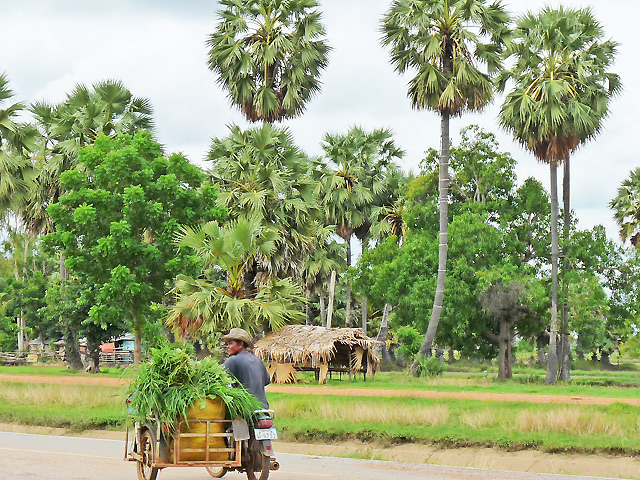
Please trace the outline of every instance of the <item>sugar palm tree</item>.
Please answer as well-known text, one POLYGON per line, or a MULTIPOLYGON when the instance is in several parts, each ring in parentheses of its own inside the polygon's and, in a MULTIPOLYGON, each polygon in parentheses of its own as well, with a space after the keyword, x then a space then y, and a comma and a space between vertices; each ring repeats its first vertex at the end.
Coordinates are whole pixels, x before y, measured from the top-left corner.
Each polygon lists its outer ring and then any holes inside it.
POLYGON ((302 279, 304 259, 312 249, 321 212, 318 202, 319 182, 313 178, 311 168, 314 163, 294 143, 289 130, 275 127, 269 123, 244 131, 235 125, 231 127, 230 135, 221 139, 214 139, 208 157, 212 161, 211 176, 220 191, 218 198, 220 205, 228 209, 231 219, 253 219, 278 233, 275 250, 268 256, 258 254, 254 271, 246 280, 252 282, 255 275, 276 278, 292 277, 302 279))
POLYGON ((218 75, 218 82, 227 91, 232 104, 239 107, 248 120, 272 122, 294 117, 301 113, 312 96, 320 90, 319 74, 326 67, 329 48, 324 38, 325 32, 318 9, 318 2, 314 0, 222 0, 217 29, 210 36, 207 43, 210 48, 208 64, 210 69, 218 75))
MULTIPOLYGON (((322 203, 324 207, 327 222, 336 225, 336 232, 346 243, 346 264, 348 269, 351 265, 351 239, 356 234, 362 241, 368 238, 371 225, 370 221, 373 208, 388 205, 395 199, 389 188, 389 180, 398 167, 394 160, 401 158, 404 152, 396 147, 390 131, 381 128, 368 133, 359 127, 352 127, 347 134, 326 134, 322 145, 329 163, 328 168, 322 180, 322 203)), ((351 293, 351 281, 347 278, 347 299, 345 317, 346 325, 350 327, 351 293)))
POLYGON ((491 76, 500 70, 502 45, 509 34, 508 26, 509 16, 499 0, 489 4, 484 0, 395 0, 384 17, 382 25, 383 44, 391 48, 391 62, 399 73, 410 72, 414 74, 409 83, 408 92, 413 108, 433 110, 441 116, 441 148, 439 166, 439 210, 440 215, 438 276, 431 317, 419 354, 430 355, 444 301, 447 253, 449 169, 449 118, 461 115, 465 110, 477 111, 485 107, 493 99, 493 92, 491 76), (486 66, 485 72, 479 69, 480 64, 486 66))
POLYGON ((507 53, 515 62, 513 68, 503 72, 497 82, 502 86, 511 78, 515 84, 505 99, 500 112, 500 124, 539 159, 550 166, 552 239, 551 270, 552 279, 550 340, 546 379, 547 383, 556 383, 558 363, 556 348, 557 333, 558 247, 558 215, 557 166, 564 161, 583 143, 598 134, 607 111, 608 100, 620 87, 618 76, 605 71, 612 62, 616 43, 601 41, 602 30, 589 9, 574 10, 562 8, 554 9, 547 7, 538 14, 527 14, 519 20, 507 53))
POLYGON ((17 117, 21 111, 25 109, 25 105, 21 102, 16 102, 5 107, 3 103, 12 98, 14 94, 9 85, 9 81, 5 73, 0 73, 0 147, 20 154, 31 151, 34 147, 35 135, 36 132, 28 125, 18 122, 17 117))
POLYGON ((618 189, 616 197, 612 200, 609 205, 614 211, 614 218, 620 229, 619 232, 620 237, 623 242, 629 240, 632 245, 637 248, 639 244, 640 236, 640 168, 631 171, 628 178, 624 180, 618 189))
POLYGON ((13 97, 13 92, 9 87, 9 83, 6 75, 0 72, 0 213, 12 207, 19 209, 30 193, 34 170, 31 160, 26 156, 35 148, 37 133, 35 128, 27 124, 20 123, 17 118, 20 112, 26 108, 22 102, 13 103, 5 107, 3 103, 13 97))
POLYGON ((193 249, 202 273, 196 278, 180 274, 177 278, 174 291, 177 297, 176 305, 171 308, 168 318, 168 324, 181 335, 206 336, 218 331, 223 331, 235 327, 241 327, 253 333, 264 326, 275 330, 287 323, 302 320, 303 316, 301 307, 304 300, 300 287, 289 279, 278 280, 267 279, 254 285, 254 290, 249 292, 245 278, 257 255, 269 256, 276 249, 277 234, 253 219, 238 219, 221 226, 216 222, 210 222, 199 228, 183 227, 176 239, 176 244, 181 248, 193 249))

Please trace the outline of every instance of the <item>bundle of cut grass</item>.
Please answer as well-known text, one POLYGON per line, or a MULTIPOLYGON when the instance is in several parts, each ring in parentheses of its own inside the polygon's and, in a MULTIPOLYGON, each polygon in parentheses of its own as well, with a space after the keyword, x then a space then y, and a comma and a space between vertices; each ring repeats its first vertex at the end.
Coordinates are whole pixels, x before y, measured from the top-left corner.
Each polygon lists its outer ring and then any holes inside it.
POLYGON ((210 398, 220 397, 226 406, 229 419, 241 416, 249 420, 254 410, 262 408, 260 402, 241 386, 232 386, 236 380, 217 362, 209 357, 198 362, 194 361, 184 349, 174 345, 152 350, 151 361, 141 366, 138 376, 130 388, 130 410, 135 421, 144 421, 153 416, 172 431, 175 431, 177 422, 186 419, 189 408, 210 398))

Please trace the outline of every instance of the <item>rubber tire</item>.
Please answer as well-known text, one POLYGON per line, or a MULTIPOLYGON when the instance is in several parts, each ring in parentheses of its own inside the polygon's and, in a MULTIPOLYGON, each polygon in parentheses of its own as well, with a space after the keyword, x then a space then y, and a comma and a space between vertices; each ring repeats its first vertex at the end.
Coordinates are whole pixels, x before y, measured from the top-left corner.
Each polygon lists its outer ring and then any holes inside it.
POLYGON ((158 469, 151 466, 155 459, 155 442, 152 434, 149 430, 145 430, 141 437, 140 446, 140 454, 143 458, 143 461, 137 461, 137 472, 139 480, 156 480, 158 473, 158 469))
POLYGON ((270 457, 266 455, 262 455, 262 470, 259 472, 246 471, 246 473, 248 480, 267 480, 269 475, 270 469, 270 464, 271 462, 270 457), (256 473, 259 473, 259 476, 256 476, 256 473))
POLYGON ((223 467, 206 467, 206 469, 210 476, 216 478, 221 478, 228 472, 227 468, 223 467))

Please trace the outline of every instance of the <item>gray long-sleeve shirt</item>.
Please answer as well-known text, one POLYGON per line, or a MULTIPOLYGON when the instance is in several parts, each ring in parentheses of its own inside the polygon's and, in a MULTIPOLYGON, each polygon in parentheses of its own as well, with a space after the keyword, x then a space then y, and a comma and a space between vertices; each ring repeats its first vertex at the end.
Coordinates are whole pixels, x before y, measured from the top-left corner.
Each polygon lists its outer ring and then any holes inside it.
POLYGON ((265 386, 270 383, 270 377, 262 361, 252 353, 244 351, 230 357, 225 361, 223 365, 230 373, 234 375, 241 384, 263 404, 264 408, 270 408, 265 393, 265 386))

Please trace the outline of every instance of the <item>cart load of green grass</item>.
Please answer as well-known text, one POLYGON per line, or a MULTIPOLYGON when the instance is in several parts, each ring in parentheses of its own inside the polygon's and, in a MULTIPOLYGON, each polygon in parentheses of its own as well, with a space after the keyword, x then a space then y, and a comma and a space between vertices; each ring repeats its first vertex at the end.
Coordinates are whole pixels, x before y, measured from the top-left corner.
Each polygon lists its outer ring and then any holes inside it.
POLYGON ((150 362, 143 364, 129 391, 129 409, 134 420, 144 421, 152 416, 171 429, 175 429, 177 421, 186 419, 188 410, 199 402, 203 403, 209 398, 219 397, 226 406, 228 417, 233 418, 241 416, 249 420, 254 410, 261 408, 261 403, 241 386, 234 386, 235 380, 217 361, 209 357, 197 362, 182 348, 174 345, 169 345, 152 351, 150 362))

